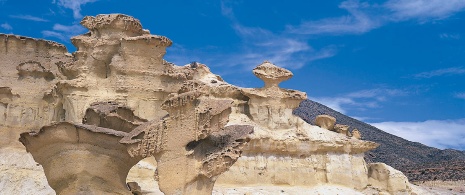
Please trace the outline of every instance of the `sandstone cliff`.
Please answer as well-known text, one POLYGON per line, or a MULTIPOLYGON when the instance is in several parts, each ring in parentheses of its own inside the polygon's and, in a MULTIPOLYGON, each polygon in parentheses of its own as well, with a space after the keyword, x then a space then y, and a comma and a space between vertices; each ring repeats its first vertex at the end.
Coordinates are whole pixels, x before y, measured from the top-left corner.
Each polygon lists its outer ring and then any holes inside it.
POLYGON ((143 28, 138 20, 126 15, 111 14, 84 18, 81 23, 90 32, 72 38, 72 43, 79 49, 70 55, 63 46, 52 42, 10 35, 0 35, 0 123, 1 176, 0 188, 9 194, 36 192, 40 194, 54 194, 95 193, 104 194, 155 193, 156 189, 147 189, 147 182, 128 170, 137 163, 136 167, 157 167, 145 170, 154 172, 153 182, 157 180, 161 191, 167 194, 180 194, 211 193, 216 182, 218 188, 262 186, 266 187, 281 186, 292 188, 314 188, 320 186, 340 186, 344 189, 359 193, 370 189, 380 193, 412 193, 407 178, 386 165, 368 165, 364 159, 364 153, 377 147, 376 143, 349 136, 349 132, 344 133, 332 131, 307 123, 291 113, 307 96, 303 92, 280 88, 279 83, 291 78, 293 74, 288 70, 278 67, 267 61, 256 67, 252 73, 264 81, 264 88, 240 88, 229 84, 220 77, 211 73, 207 66, 199 63, 178 66, 163 60, 164 50, 172 44, 168 38, 151 34, 143 28), (128 174, 140 184, 130 183, 129 188, 124 185, 128 174))

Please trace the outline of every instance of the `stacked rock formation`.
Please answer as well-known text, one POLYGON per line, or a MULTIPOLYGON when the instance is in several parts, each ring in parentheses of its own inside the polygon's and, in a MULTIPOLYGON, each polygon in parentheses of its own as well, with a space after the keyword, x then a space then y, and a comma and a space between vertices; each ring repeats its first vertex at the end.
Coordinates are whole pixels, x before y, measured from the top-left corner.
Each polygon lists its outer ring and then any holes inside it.
POLYGON ((267 61, 256 67, 252 72, 265 83, 263 88, 240 88, 227 83, 217 75, 211 73, 207 66, 198 62, 179 67, 162 59, 171 42, 168 38, 152 34, 143 29, 139 21, 129 16, 118 14, 84 17, 81 23, 90 32, 72 38, 72 43, 79 49, 70 55, 64 46, 53 42, 8 35, 0 35, 0 125, 0 148, 1 152, 0 181, 13 181, 0 187, 6 193, 33 192, 37 194, 73 194, 77 193, 118 194, 141 193, 154 190, 133 182, 126 185, 126 178, 131 167, 145 157, 155 157, 157 169, 155 174, 161 191, 167 194, 210 194, 216 182, 217 186, 296 186, 309 188, 319 185, 339 185, 362 192, 369 188, 388 193, 411 192, 408 181, 404 178, 397 179, 397 174, 379 174, 379 170, 393 170, 381 166, 367 165, 363 158, 363 153, 377 147, 376 143, 350 137, 344 126, 337 126, 330 121, 323 122, 326 128, 339 129, 339 133, 308 124, 291 113, 307 95, 303 92, 279 88, 279 83, 291 78, 293 74, 288 70, 278 67, 267 61), (22 161, 17 163, 13 157, 22 161))

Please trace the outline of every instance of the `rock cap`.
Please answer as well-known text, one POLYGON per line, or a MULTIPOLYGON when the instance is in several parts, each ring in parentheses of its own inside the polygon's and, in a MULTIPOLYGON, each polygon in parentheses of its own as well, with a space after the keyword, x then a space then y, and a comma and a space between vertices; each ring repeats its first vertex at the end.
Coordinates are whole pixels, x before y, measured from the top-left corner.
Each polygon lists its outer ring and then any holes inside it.
POLYGON ((265 82, 265 88, 276 87, 278 87, 278 84, 284 81, 289 79, 293 76, 292 72, 286 69, 277 66, 268 61, 265 60, 264 62, 253 69, 253 73, 259 78, 265 82))
POLYGON ((131 16, 126 15, 122 14, 101 14, 94 17, 92 16, 87 16, 82 19, 81 24, 92 32, 99 32, 97 33, 92 33, 93 35, 102 36, 106 34, 117 32, 122 32, 130 36, 139 36, 145 34, 149 34, 149 31, 143 30, 140 21, 131 16))

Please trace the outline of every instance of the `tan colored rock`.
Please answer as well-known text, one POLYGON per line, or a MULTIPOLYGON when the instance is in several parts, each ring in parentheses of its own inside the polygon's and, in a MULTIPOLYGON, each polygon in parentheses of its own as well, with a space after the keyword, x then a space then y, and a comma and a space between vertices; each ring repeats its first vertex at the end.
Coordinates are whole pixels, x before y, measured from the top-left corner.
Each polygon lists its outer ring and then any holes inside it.
POLYGON ((253 69, 253 73, 259 78, 264 81, 265 85, 264 88, 278 88, 279 83, 289 79, 293 76, 292 72, 288 70, 277 66, 268 61, 264 61, 264 62, 255 68, 253 69))
POLYGON ((131 157, 126 151, 126 146, 118 142, 125 136, 129 136, 127 130, 133 127, 125 124, 134 119, 132 112, 125 107, 112 102, 100 102, 94 104, 87 110, 84 122, 90 122, 87 124, 74 124, 66 122, 58 123, 43 127, 39 132, 23 133, 20 140, 26 147, 27 151, 31 153, 35 161, 41 164, 44 168, 45 174, 50 185, 58 194, 131 194, 126 185, 126 177, 129 171, 143 157, 131 157), (108 127, 116 127, 112 130, 108 127))
POLYGON ((294 90, 290 90, 279 88, 279 83, 292 77, 292 73, 288 70, 279 67, 267 61, 265 61, 254 69, 254 73, 258 78, 263 79, 265 86, 262 88, 245 88, 241 89, 242 93, 250 99, 247 101, 248 109, 246 114, 250 116, 252 121, 260 125, 265 126, 270 129, 288 129, 293 127, 295 122, 291 118, 293 115, 292 110, 298 107, 301 101, 307 98, 306 94, 302 92, 294 90))
POLYGON ((133 195, 141 195, 143 194, 140 186, 139 186, 137 182, 128 182, 127 185, 129 189, 133 195))
POLYGON ((43 168, 34 161, 31 155, 27 153, 23 145, 18 140, 21 133, 39 129, 44 125, 50 124, 53 121, 60 121, 63 117, 63 113, 59 108, 59 101, 49 94, 54 88, 56 82, 63 78, 56 64, 66 63, 71 61, 72 57, 63 45, 54 42, 13 35, 0 34, 0 187, 2 194, 53 194, 53 191, 47 183, 44 173, 43 168))
POLYGON ((33 156, 35 161, 41 164, 44 168, 45 174, 50 185, 58 194, 77 194, 81 193, 90 194, 94 193, 103 194, 130 194, 126 186, 126 176, 132 166, 136 164, 140 159, 130 157, 126 151, 126 147, 118 142, 124 134, 109 129, 99 128, 83 125, 75 125, 65 122, 63 122, 42 128, 40 133, 23 134, 20 141, 25 145, 27 149, 33 156))
POLYGON ((211 194, 217 176, 229 169, 240 156, 242 146, 248 141, 247 136, 253 132, 253 127, 246 125, 234 125, 223 127, 227 124, 233 101, 229 99, 219 99, 204 97, 200 91, 184 91, 180 94, 174 94, 162 104, 162 108, 170 114, 159 121, 154 121, 140 126, 132 131, 130 136, 120 142, 135 145, 128 150, 132 156, 140 156, 145 157, 153 155, 157 161, 157 178, 160 190, 166 194, 211 194))
MULTIPOLYGON (((242 156, 229 170, 219 177, 218 184, 224 186, 293 186, 303 186, 310 187, 318 185, 340 185, 361 190, 368 185, 366 164, 363 158, 363 152, 376 148, 379 144, 351 139, 344 135, 333 132, 308 124, 298 117, 294 116, 292 112, 306 96, 303 92, 279 88, 279 80, 272 80, 270 84, 265 84, 265 88, 241 89, 242 93, 249 98, 243 109, 240 107, 231 115, 229 124, 248 124, 254 126, 254 133, 251 137, 251 141, 244 147, 242 156)), ((268 70, 261 74, 255 74, 266 83, 270 82, 270 78, 290 78, 289 71, 278 67, 268 62, 264 62, 266 69, 262 63, 256 70, 268 70)))
POLYGON ((396 194, 410 194, 412 190, 411 191, 410 184, 406 176, 401 172, 383 163, 372 163, 368 165, 368 180, 370 185, 381 193, 396 194))
POLYGON ((361 133, 358 129, 354 129, 352 132, 352 137, 356 138, 357 139, 362 139, 362 137, 361 133))
POLYGON ((348 137, 349 133, 349 128, 351 128, 347 125, 336 124, 334 127, 334 131, 337 131, 335 132, 345 135, 347 135, 348 137))
POLYGON ((324 129, 326 129, 332 131, 334 130, 334 127, 336 123, 336 119, 334 117, 327 115, 317 115, 315 119, 315 124, 320 127, 324 129))

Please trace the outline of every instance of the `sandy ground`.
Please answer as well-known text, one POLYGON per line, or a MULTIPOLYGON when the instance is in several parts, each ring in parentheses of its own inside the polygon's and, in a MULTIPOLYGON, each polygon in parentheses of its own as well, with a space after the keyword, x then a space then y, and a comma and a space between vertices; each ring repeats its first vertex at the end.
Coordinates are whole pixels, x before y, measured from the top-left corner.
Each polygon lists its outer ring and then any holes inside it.
POLYGON ((215 195, 296 195, 300 194, 317 195, 336 194, 343 195, 361 195, 361 193, 352 189, 339 186, 330 186, 324 185, 326 186, 318 186, 310 188, 299 187, 279 186, 266 186, 244 187, 235 187, 219 186, 215 186, 213 193, 215 195))
POLYGON ((440 195, 444 194, 448 194, 465 195, 465 180, 461 180, 463 181, 436 181, 418 182, 414 182, 414 184, 422 187, 432 194, 440 194, 440 195))

